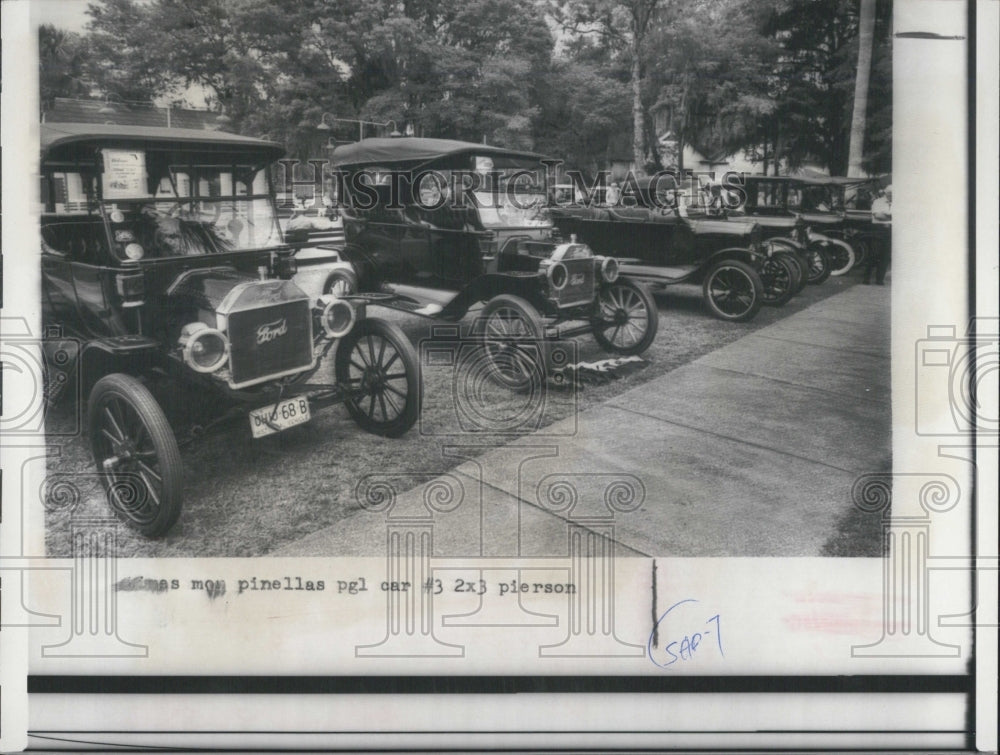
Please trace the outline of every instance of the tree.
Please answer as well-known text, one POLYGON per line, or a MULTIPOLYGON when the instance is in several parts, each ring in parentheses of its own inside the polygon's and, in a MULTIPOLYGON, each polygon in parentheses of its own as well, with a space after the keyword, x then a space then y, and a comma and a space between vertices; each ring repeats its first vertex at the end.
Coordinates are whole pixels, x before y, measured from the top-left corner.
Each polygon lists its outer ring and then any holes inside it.
POLYGON ((658 12, 650 36, 648 69, 650 86, 656 97, 654 108, 666 113, 668 129, 676 139, 676 167, 683 170, 683 148, 688 143, 706 154, 730 153, 744 146, 747 135, 761 119, 773 112, 777 104, 770 97, 770 78, 777 55, 777 45, 759 32, 760 0, 676 0, 658 12))
POLYGON ((43 113, 51 108, 56 97, 82 97, 89 94, 91 86, 86 80, 87 53, 78 34, 57 29, 51 25, 44 24, 39 26, 39 78, 40 104, 43 113))
POLYGON ((567 167, 581 170, 590 177, 605 167, 605 159, 613 137, 631 130, 630 102, 631 98, 627 69, 617 69, 606 59, 606 54, 589 48, 577 51, 567 59, 554 62, 550 71, 540 83, 539 114, 536 124, 535 147, 539 152, 558 156, 564 160, 567 167))
POLYGON ((871 73, 874 41, 875 13, 875 0, 860 0, 859 38, 852 121, 851 125, 848 162, 848 176, 860 176, 862 172, 862 162, 868 101, 869 81, 871 73))
MULTIPOLYGON (((774 96, 778 104, 773 114, 758 126, 758 133, 766 146, 771 145, 774 159, 793 169, 813 159, 835 174, 844 174, 847 168, 853 98, 858 56, 859 27, 858 0, 785 0, 785 4, 765 22, 766 32, 782 47, 776 68, 777 80, 774 96)), ((874 39, 876 58, 883 56, 890 47, 888 31, 891 2, 876 2, 874 39)), ((875 66, 870 87, 882 93, 890 92, 891 81, 874 79, 884 75, 887 66, 875 66)), ((889 135, 883 133, 876 136, 879 141, 889 135)), ((878 104, 888 106, 888 100, 878 104)))
POLYGON ((645 136, 646 110, 643 101, 643 58, 647 36, 659 0, 564 0, 552 6, 552 11, 563 28, 574 34, 597 34, 619 49, 628 51, 630 66, 630 75, 633 157, 637 170, 643 170, 648 163, 658 164, 659 159, 654 141, 647 144, 645 136))
POLYGON ((113 95, 123 100, 148 102, 172 89, 175 83, 171 73, 164 65, 162 54, 164 37, 160 29, 156 28, 151 8, 135 0, 102 0, 88 5, 90 19, 86 41, 89 51, 87 71, 99 89, 107 95, 113 95))

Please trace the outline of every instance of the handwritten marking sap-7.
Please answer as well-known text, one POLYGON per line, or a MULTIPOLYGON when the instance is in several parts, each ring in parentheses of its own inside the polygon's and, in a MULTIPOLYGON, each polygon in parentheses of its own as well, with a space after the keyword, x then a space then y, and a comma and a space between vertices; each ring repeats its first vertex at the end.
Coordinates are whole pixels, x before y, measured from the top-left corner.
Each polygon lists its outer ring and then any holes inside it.
POLYGON ((650 634, 647 644, 648 657, 657 667, 666 668, 679 664, 686 665, 693 660, 710 658, 716 649, 720 657, 724 657, 720 615, 698 610, 699 601, 692 599, 685 599, 674 604, 659 618, 650 634))

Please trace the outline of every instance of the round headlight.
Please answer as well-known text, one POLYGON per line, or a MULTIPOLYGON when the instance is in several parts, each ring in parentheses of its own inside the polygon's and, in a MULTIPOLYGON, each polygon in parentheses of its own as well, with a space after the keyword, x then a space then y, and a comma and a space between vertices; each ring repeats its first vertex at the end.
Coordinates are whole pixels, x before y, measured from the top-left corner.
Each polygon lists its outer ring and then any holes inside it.
POLYGON ((568 272, 565 266, 560 262, 555 262, 549 266, 546 272, 550 283, 554 290, 558 291, 563 289, 566 285, 568 281, 568 272))
POLYGON ((125 254, 128 260, 137 261, 144 257, 144 249, 139 243, 128 243, 124 249, 125 254))
POLYGON ((192 369, 200 373, 210 373, 222 368, 228 360, 230 347, 228 339, 222 332, 212 328, 205 327, 185 336, 181 335, 184 341, 183 356, 185 363, 192 369))
POLYGON ((349 302, 335 298, 325 306, 321 319, 325 334, 330 338, 341 338, 351 331, 356 321, 356 312, 354 308, 349 302))
POLYGON ((618 279, 620 270, 618 261, 614 258, 610 257, 606 257, 602 262, 600 268, 602 277, 606 282, 611 283, 618 279))

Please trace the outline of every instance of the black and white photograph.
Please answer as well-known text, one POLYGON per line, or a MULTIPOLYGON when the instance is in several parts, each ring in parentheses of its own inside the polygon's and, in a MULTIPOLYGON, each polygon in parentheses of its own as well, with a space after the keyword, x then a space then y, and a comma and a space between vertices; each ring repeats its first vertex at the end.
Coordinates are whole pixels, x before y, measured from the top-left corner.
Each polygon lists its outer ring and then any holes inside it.
POLYGON ((133 746, 391 749, 589 747, 623 751, 713 747, 996 750, 998 368, 996 2, 933 0, 19 0, 3 4, 2 548, 4 749, 133 746))

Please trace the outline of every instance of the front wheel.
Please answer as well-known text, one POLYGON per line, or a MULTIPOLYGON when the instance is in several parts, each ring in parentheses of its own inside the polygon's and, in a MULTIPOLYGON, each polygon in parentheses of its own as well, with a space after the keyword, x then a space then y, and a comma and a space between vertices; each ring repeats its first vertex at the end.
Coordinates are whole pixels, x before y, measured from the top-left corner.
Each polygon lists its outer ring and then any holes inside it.
POLYGON ((181 511, 183 491, 183 468, 175 436, 162 410, 148 389, 136 378, 123 374, 112 374, 99 379, 90 393, 88 404, 88 425, 91 449, 111 506, 116 515, 147 537, 161 537, 175 524, 181 511))
POLYGON ((497 383, 517 391, 524 391, 541 385, 547 376, 548 364, 548 344, 545 338, 544 324, 537 309, 527 301, 519 297, 501 294, 488 301, 482 310, 476 328, 483 345, 483 355, 490 369, 490 375, 497 383))
POLYGON ((737 260, 724 260, 714 264, 708 271, 703 282, 703 291, 705 302, 712 314, 720 319, 735 322, 749 321, 757 314, 763 303, 763 285, 757 272, 747 264, 737 260))
POLYGON ((361 428, 376 435, 391 437, 399 437, 412 427, 419 415, 421 400, 421 384, 418 360, 413 346, 397 325, 375 318, 361 320, 339 343, 335 358, 335 373, 338 383, 349 394, 344 403, 350 415, 361 428))
POLYGON ((795 294, 798 272, 793 263, 780 256, 777 255, 764 259, 758 271, 763 285, 763 301, 766 306, 784 306, 795 294))
POLYGON ((652 344, 658 330, 659 314, 655 301, 645 286, 627 279, 620 279, 603 287, 600 293, 598 304, 598 315, 593 322, 595 339, 605 351, 626 355, 642 354, 652 344))
POLYGON ((855 252, 851 245, 843 241, 833 240, 825 250, 829 259, 831 267, 830 276, 840 276, 846 274, 853 268, 856 263, 856 257, 855 252))

